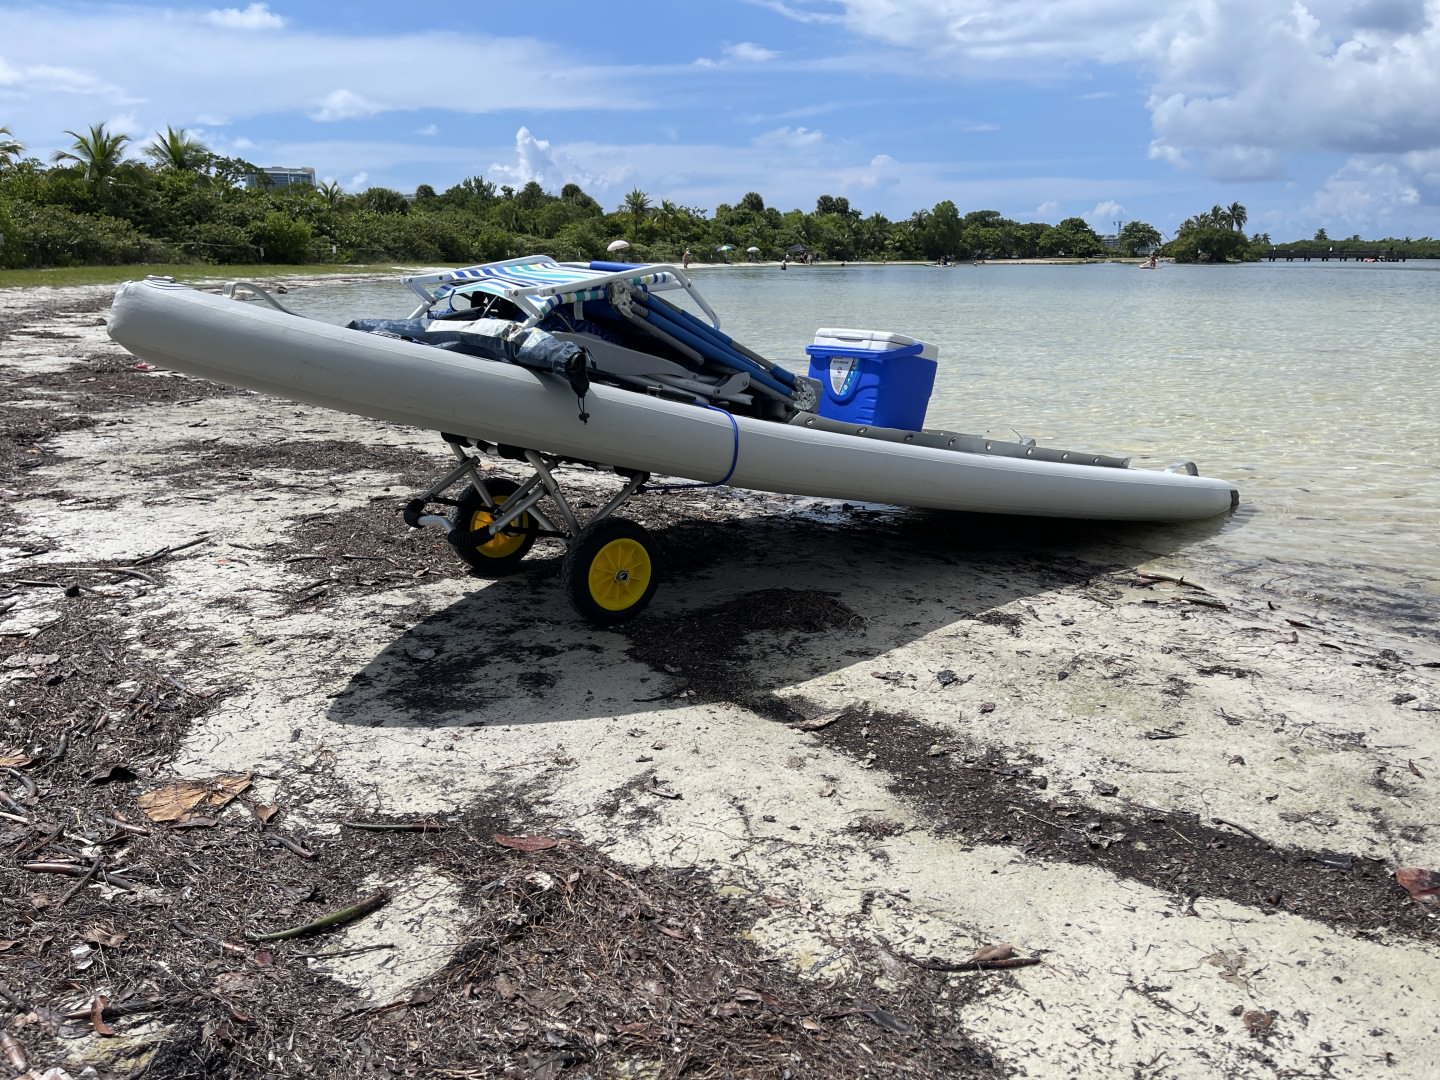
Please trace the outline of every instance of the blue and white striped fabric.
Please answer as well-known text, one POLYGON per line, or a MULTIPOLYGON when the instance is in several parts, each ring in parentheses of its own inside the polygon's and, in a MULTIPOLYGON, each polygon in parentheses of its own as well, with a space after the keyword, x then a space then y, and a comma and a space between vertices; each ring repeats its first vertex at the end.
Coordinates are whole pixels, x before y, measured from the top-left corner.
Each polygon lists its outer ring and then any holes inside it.
POLYGON ((540 262, 497 266, 477 266, 451 271, 439 277, 438 281, 456 293, 482 292, 498 296, 522 296, 540 312, 545 313, 564 303, 605 298, 607 284, 621 280, 644 292, 659 291, 680 287, 680 283, 669 271, 654 271, 639 265, 632 276, 612 271, 599 273, 587 267, 563 266, 549 260, 540 262))

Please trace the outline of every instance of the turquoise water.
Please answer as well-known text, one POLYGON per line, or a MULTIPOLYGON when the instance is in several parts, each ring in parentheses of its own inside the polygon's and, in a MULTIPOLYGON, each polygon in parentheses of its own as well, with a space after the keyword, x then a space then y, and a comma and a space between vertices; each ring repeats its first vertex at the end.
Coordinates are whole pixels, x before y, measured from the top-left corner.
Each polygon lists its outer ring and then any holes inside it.
MULTIPOLYGON (((1048 445, 1131 456, 1139 468, 1193 459, 1204 474, 1232 479, 1241 489, 1242 509, 1223 524, 1200 530, 1176 560, 1210 569, 1267 567, 1298 591, 1366 593, 1421 623, 1439 613, 1440 547, 1434 539, 1440 528, 1440 265, 1311 263, 1225 267, 1163 266, 1154 272, 1118 264, 1086 266, 966 266, 732 267, 696 271, 696 282, 730 334, 760 352, 800 371, 807 366, 804 348, 821 325, 883 329, 918 337, 939 346, 939 371, 926 425, 1003 436, 1018 432, 1048 445)), ((324 318, 404 314, 413 306, 409 293, 393 283, 363 283, 296 291, 292 305, 324 318)))

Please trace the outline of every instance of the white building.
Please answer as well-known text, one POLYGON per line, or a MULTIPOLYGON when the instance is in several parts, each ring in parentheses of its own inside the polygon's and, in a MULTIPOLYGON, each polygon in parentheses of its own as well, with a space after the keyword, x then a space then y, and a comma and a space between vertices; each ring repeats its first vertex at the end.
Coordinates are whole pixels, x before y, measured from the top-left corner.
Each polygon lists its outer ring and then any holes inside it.
POLYGON ((316 178, 315 169, 311 167, 261 167, 257 173, 247 178, 246 186, 252 188, 260 187, 279 188, 294 186, 316 186, 316 178))

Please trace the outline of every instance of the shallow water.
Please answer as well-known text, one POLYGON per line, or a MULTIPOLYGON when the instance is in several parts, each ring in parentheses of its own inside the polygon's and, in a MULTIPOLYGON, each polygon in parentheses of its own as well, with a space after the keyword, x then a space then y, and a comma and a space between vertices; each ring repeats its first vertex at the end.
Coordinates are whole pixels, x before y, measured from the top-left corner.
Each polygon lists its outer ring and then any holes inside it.
MULTIPOLYGON (((1204 473, 1232 479, 1241 488, 1241 510, 1222 522, 1130 534, 1133 541, 1210 570, 1257 566, 1276 588, 1388 613, 1399 623, 1424 628, 1440 611, 1440 547, 1435 541, 1440 515, 1440 265, 1406 264, 1312 264, 1176 267, 1140 272, 1133 265, 937 267, 916 266, 734 267, 696 272, 696 282, 734 338, 798 371, 808 366, 804 351, 819 326, 863 327, 901 332, 938 345, 940 366, 926 425, 1003 436, 1018 432, 1053 446, 1132 456, 1139 468, 1193 458, 1204 473)), ((399 284, 369 282, 295 291, 291 306, 337 322, 358 315, 404 315, 414 300, 399 284)))

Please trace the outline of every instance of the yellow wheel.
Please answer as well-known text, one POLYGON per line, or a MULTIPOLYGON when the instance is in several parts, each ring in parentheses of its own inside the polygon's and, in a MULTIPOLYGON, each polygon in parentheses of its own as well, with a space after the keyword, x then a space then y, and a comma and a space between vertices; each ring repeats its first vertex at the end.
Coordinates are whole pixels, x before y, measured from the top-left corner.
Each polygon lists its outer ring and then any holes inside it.
POLYGON ((657 585, 656 562, 652 538, 642 526, 625 519, 609 518, 593 524, 571 542, 562 567, 562 582, 576 611, 587 620, 598 625, 615 625, 633 617, 649 604, 657 585))
POLYGON ((449 535, 453 546, 463 561, 479 574, 485 576, 500 576, 513 571, 529 551, 537 538, 537 526, 528 512, 521 515, 499 534, 482 543, 475 543, 472 534, 489 526, 497 516, 496 509, 501 508, 518 489, 518 484, 506 479, 497 478, 486 481, 486 486, 497 507, 487 506, 479 491, 473 486, 469 487, 458 502, 452 521, 454 528, 449 535))

